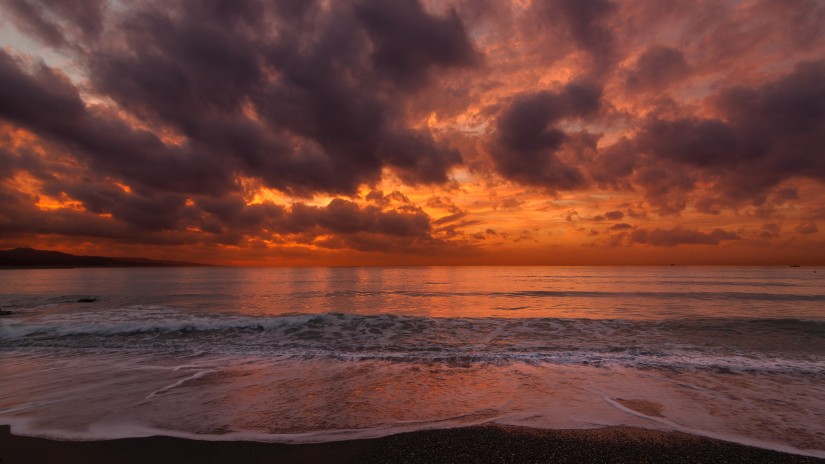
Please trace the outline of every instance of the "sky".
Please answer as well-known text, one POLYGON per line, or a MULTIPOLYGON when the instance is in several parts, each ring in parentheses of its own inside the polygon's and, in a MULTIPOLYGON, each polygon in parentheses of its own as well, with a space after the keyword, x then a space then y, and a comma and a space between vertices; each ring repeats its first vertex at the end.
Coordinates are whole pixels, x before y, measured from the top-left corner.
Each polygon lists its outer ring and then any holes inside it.
POLYGON ((825 2, 818 0, 450 0, 143 0, 0 0, 0 248, 30 247, 82 254, 159 258, 234 265, 410 265, 825 264, 825 2))

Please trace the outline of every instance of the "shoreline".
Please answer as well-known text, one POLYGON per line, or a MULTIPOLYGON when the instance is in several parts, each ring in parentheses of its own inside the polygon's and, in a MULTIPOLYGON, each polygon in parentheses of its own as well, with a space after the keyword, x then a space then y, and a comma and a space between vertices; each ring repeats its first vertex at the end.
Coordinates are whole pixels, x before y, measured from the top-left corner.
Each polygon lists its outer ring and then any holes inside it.
POLYGON ((667 432, 629 427, 613 427, 577 430, 543 430, 516 426, 486 425, 446 429, 435 429, 404 433, 377 438, 307 444, 287 444, 241 441, 205 441, 159 436, 96 441, 61 441, 43 438, 13 435, 8 425, 0 425, 0 464, 77 463, 179 463, 183 462, 216 463, 242 462, 247 464, 276 462, 325 463, 516 463, 542 462, 583 464, 592 462, 635 463, 689 462, 694 463, 825 463, 824 459, 769 450, 678 432, 667 432))

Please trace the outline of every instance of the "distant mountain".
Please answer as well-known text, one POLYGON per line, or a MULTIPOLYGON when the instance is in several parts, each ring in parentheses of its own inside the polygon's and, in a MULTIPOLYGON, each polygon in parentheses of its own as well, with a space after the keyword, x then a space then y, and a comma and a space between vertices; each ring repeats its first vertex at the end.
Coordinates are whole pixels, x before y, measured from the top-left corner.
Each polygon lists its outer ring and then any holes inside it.
POLYGON ((0 267, 171 267, 204 266, 208 265, 194 263, 147 259, 143 258, 119 258, 95 256, 78 256, 55 251, 38 250, 29 248, 17 248, 9 250, 0 251, 0 267))

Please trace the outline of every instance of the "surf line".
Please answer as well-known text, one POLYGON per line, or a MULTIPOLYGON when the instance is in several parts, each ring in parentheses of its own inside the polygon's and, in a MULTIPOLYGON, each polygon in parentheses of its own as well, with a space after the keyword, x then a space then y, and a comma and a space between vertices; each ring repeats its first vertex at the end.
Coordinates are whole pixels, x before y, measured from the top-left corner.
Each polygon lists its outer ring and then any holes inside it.
POLYGON ((157 395, 175 388, 189 381, 197 379, 209 373, 216 372, 215 370, 205 370, 203 371, 199 371, 190 376, 186 377, 171 384, 154 391, 145 397, 142 402, 148 401, 149 400, 157 395))
POLYGON ((743 445, 806 456, 821 458, 825 457, 825 453, 819 450, 803 449, 771 442, 763 441, 737 435, 731 435, 723 433, 710 432, 705 430, 690 428, 664 418, 652 417, 635 410, 628 408, 607 396, 603 396, 603 399, 612 406, 628 414, 653 421, 667 426, 674 430, 682 432, 730 442, 738 443, 743 445))

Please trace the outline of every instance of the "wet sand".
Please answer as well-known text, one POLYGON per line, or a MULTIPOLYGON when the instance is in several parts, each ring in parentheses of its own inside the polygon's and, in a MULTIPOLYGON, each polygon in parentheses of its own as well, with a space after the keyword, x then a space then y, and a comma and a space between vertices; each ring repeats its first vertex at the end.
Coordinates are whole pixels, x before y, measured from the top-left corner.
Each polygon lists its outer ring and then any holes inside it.
POLYGON ((8 426, 0 426, 0 464, 76 463, 88 464, 99 463, 291 463, 609 463, 825 463, 825 460, 750 447, 676 432, 663 432, 624 427, 615 427, 587 430, 540 430, 518 427, 488 425, 453 429, 420 431, 379 438, 326 443, 293 445, 255 442, 201 441, 167 437, 132 438, 102 441, 61 441, 12 435, 8 426))

